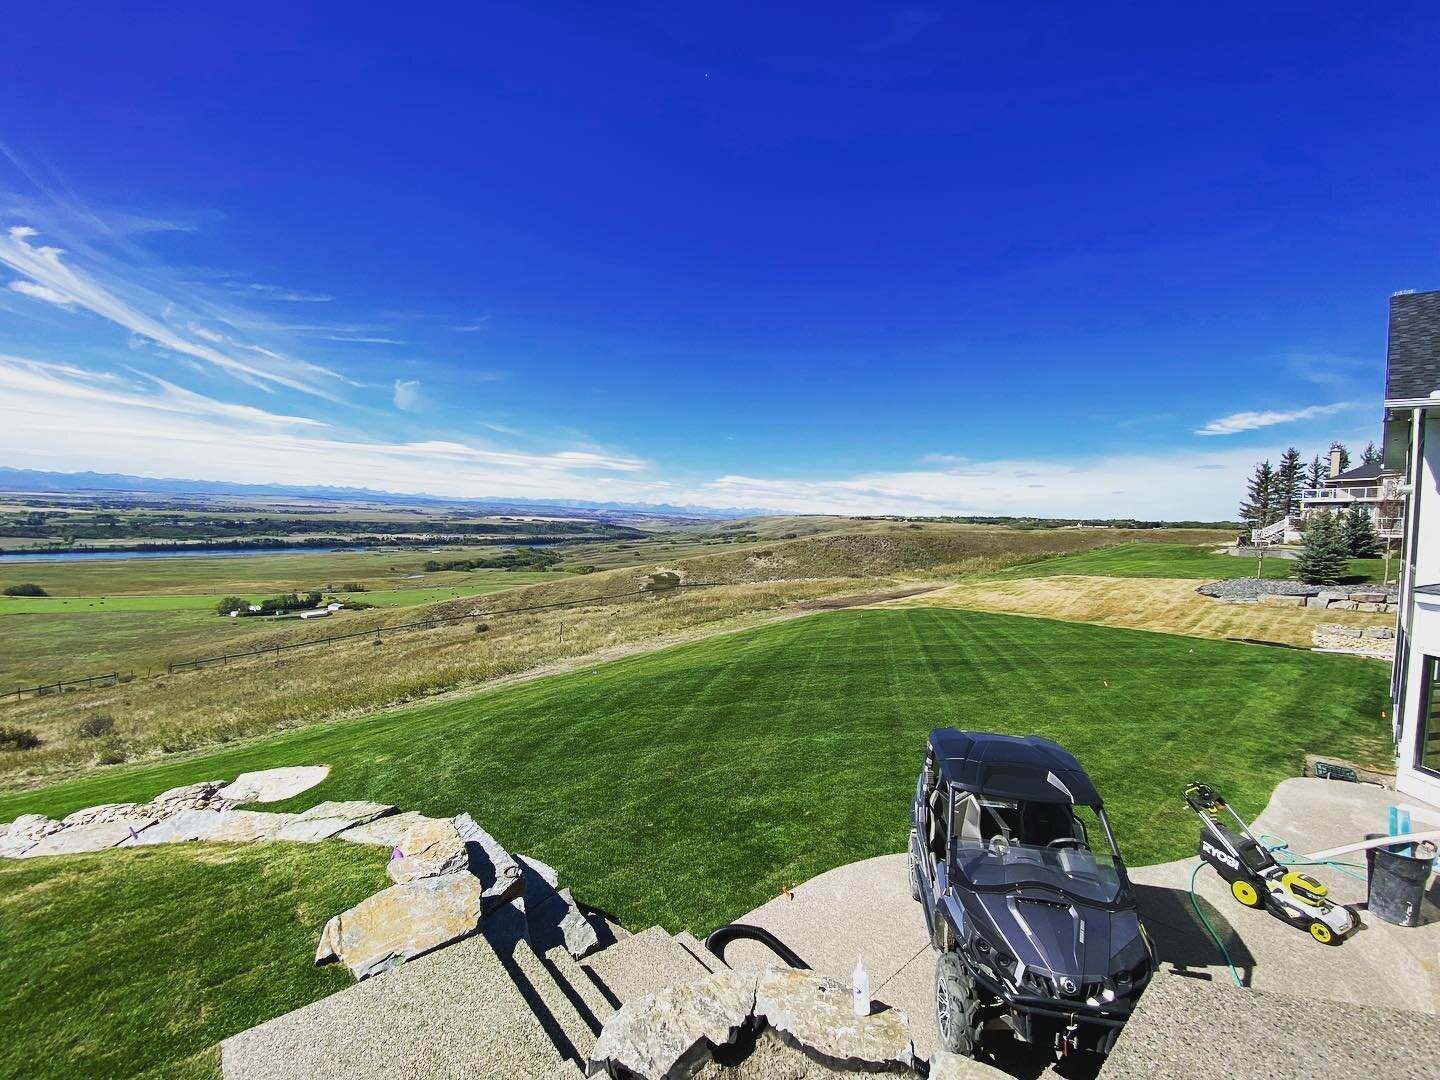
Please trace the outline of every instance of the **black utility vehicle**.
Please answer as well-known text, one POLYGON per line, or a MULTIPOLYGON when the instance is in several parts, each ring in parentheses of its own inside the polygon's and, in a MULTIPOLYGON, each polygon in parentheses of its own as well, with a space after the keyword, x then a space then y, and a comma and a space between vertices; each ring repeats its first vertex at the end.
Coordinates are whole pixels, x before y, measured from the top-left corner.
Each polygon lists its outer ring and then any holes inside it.
POLYGON ((912 895, 921 902, 937 957, 936 1004, 941 1046, 955 1053, 976 1055, 986 1021, 999 1018, 1024 1042, 1053 1046, 1063 1055, 1075 1050, 1107 1053, 1155 968, 1153 951, 1138 916, 1133 892, 1098 793, 1077 760, 1056 742, 1033 736, 1024 738, 949 729, 932 730, 912 809, 909 858, 912 895))

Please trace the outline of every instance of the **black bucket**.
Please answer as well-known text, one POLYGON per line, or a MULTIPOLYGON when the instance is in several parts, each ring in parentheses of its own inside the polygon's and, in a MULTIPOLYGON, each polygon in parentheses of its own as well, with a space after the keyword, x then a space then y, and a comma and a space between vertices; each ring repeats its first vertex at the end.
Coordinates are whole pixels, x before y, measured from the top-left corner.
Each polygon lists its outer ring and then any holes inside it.
MULTIPOLYGON (((1397 844, 1385 847, 1367 849, 1368 879, 1368 893, 1367 910, 1377 918, 1396 925, 1411 927, 1419 925, 1425 888, 1434 855, 1434 848, 1427 844, 1397 844)), ((1384 834, 1370 834, 1367 839, 1379 839, 1384 834)))

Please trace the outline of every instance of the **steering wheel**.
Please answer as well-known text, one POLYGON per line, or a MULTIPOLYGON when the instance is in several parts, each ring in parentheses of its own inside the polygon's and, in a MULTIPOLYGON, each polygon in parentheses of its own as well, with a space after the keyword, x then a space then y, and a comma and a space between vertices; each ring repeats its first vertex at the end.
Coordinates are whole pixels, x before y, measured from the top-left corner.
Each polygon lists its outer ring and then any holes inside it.
POLYGON ((991 855, 1003 856, 1008 853, 1010 846, 1008 839, 1002 834, 998 833, 991 838, 988 845, 991 855))
POLYGON ((1063 845, 1069 845, 1078 849, 1081 845, 1079 839, 1075 837, 1059 837, 1047 843, 1046 847, 1055 847, 1063 845))

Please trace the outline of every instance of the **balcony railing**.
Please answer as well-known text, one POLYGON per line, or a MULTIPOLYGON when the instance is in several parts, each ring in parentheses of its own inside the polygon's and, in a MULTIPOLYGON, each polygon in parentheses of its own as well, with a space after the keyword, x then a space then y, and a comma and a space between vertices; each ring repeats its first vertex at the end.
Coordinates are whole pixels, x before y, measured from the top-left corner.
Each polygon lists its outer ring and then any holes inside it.
POLYGON ((1392 488, 1376 486, 1372 487, 1326 488, 1313 488, 1301 490, 1301 498, 1305 501, 1347 502, 1360 501, 1377 502, 1397 498, 1399 494, 1392 488))

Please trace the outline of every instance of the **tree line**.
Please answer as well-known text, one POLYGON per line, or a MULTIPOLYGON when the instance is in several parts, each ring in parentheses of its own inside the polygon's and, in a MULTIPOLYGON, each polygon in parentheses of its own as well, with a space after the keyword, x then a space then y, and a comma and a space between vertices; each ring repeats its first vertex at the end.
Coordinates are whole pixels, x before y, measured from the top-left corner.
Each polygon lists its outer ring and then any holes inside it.
MULTIPOLYGON (((1303 490, 1318 488, 1329 478, 1329 458, 1333 452, 1339 451, 1339 472, 1346 472, 1351 466, 1350 452, 1343 443, 1334 442, 1325 456, 1316 454, 1307 467, 1295 447, 1288 448, 1281 456, 1278 467, 1268 459, 1257 464, 1247 487, 1247 494, 1239 509, 1241 521, 1251 529, 1262 528, 1288 517, 1298 517, 1303 490)), ((1361 463, 1365 465, 1380 464, 1382 454, 1371 441, 1362 452, 1361 463)))

